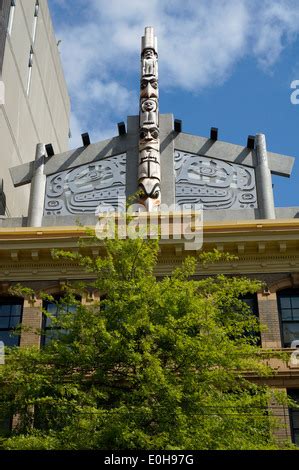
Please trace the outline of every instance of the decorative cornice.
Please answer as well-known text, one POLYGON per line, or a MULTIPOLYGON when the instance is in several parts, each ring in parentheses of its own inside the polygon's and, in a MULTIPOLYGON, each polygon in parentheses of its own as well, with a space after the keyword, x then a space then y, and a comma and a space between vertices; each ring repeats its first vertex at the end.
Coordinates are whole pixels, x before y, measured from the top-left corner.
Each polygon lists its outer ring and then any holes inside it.
MULTIPOLYGON (((218 263, 206 266, 199 274, 210 274, 224 272, 232 274, 265 273, 295 273, 299 271, 299 219, 290 220, 271 220, 205 223, 203 229, 203 250, 208 251, 215 249, 235 254, 239 259, 229 263, 218 263)), ((88 238, 85 227, 69 227, 17 228, 0 229, 0 280, 38 279, 55 279, 63 274, 72 277, 77 278, 83 270, 64 260, 54 260, 52 256, 52 249, 78 250, 78 239, 88 238)), ((161 240, 157 274, 169 274, 185 257, 197 253, 185 249, 185 240, 170 240, 161 240)), ((81 247, 80 252, 94 257, 102 254, 101 241, 98 245, 81 247)))

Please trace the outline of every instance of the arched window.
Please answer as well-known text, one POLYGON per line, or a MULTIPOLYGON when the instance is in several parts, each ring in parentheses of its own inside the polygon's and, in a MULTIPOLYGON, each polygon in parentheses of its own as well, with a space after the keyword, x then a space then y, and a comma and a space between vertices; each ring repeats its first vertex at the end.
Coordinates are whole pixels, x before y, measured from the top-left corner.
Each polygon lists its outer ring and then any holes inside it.
POLYGON ((23 299, 15 297, 0 297, 0 341, 4 341, 3 342, 5 346, 19 346, 20 340, 20 335, 13 335, 15 327, 21 323, 22 319, 23 303, 23 299))
MULTIPOLYGON (((53 295, 53 301, 49 301, 47 300, 43 302, 43 309, 53 317, 57 318, 65 313, 75 312, 77 308, 77 305, 64 305, 58 302, 65 297, 61 294, 53 295)), ((44 313, 43 315, 42 328, 43 333, 41 336, 41 347, 46 345, 59 334, 63 333, 66 330, 64 330, 58 326, 53 324, 52 318, 44 313)), ((81 301, 80 296, 75 299, 81 301)))
POLYGON ((278 301, 278 306, 280 315, 281 327, 282 341, 283 347, 290 347, 292 342, 299 339, 299 290, 293 289, 281 290, 277 295, 278 301))

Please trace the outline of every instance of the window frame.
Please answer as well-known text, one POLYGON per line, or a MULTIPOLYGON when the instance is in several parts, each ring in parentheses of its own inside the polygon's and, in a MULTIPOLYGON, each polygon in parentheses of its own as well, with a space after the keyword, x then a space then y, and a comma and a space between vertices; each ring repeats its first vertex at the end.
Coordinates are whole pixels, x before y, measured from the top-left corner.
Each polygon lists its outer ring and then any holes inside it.
MULTIPOLYGON (((52 327, 46 325, 47 321, 48 318, 44 312, 42 312, 42 326, 41 330, 40 347, 43 348, 48 345, 47 340, 47 334, 43 334, 49 331, 54 330, 59 331, 63 331, 63 329, 57 326, 52 327)), ((65 295, 64 293, 54 293, 56 294, 52 294, 52 296, 54 300, 52 301, 47 300, 43 301, 43 305, 42 306, 43 310, 46 310, 46 306, 50 304, 54 305, 62 299, 65 295)), ((82 302, 82 298, 78 296, 77 300, 81 302, 82 302)))
MULTIPOLYGON (((291 341, 289 346, 285 346, 286 342, 284 336, 284 324, 292 324, 297 323, 299 327, 299 319, 297 320, 283 320, 282 312, 281 299, 283 296, 288 297, 298 297, 299 300, 299 289, 289 288, 278 291, 277 292, 277 302, 279 318, 280 331, 281 341, 282 348, 290 348, 292 341, 291 341)), ((292 302, 290 310, 293 310, 292 306, 292 302)), ((293 316, 293 312, 292 311, 292 316, 293 316)), ((299 336, 298 339, 299 341, 299 336)))
MULTIPOLYGON (((21 313, 20 313, 18 325, 21 325, 23 320, 24 300, 24 299, 20 297, 10 296, 0 296, 0 307, 3 305, 11 306, 16 305, 20 305, 21 309, 21 313), (18 303, 15 303, 17 299, 18 303), (3 302, 4 299, 6 303, 3 302)), ((7 345, 0 337, 0 340, 4 342, 4 346, 11 347, 20 347, 21 335, 16 335, 15 338, 17 339, 17 343, 12 346, 7 345)), ((0 334, 1 336, 1 332, 12 332, 14 331, 16 327, 11 327, 5 328, 0 326, 0 334)), ((9 323, 12 317, 17 317, 17 315, 10 315, 6 317, 9 317, 9 323)), ((0 317, 1 319, 1 315, 0 313, 0 317)))

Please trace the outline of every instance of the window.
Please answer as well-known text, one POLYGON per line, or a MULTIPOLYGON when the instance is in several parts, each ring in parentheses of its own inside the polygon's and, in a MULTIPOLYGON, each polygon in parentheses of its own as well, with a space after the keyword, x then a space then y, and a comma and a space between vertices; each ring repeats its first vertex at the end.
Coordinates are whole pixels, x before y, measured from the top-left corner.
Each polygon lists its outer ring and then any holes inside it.
POLYGON ((258 307, 257 298, 256 294, 247 294, 243 296, 241 296, 241 300, 248 305, 248 306, 253 314, 258 317, 258 307))
MULTIPOLYGON (((52 318, 43 313, 43 318, 42 327, 43 333, 41 337, 41 346, 46 346, 49 342, 60 334, 66 332, 66 330, 64 330, 60 327, 56 325, 53 325, 52 318)), ((54 295, 54 302, 48 301, 43 302, 43 309, 47 311, 51 316, 57 318, 65 313, 70 313, 76 311, 77 307, 76 305, 65 305, 65 307, 58 301, 64 296, 58 295, 54 295)), ((80 300, 78 297, 76 300, 80 300)))
POLYGON ((299 340, 299 290, 292 289, 294 290, 285 290, 278 293, 278 305, 280 314, 281 326, 282 339, 283 347, 290 347, 293 340, 299 340))
MULTIPOLYGON (((289 409, 290 419, 290 423, 292 434, 292 439, 295 444, 299 447, 299 408, 297 409, 291 408, 289 409)), ((299 404, 299 389, 289 389, 288 392, 289 397, 299 404)))
POLYGON ((34 44, 36 36, 37 24, 39 12, 39 2, 40 1, 36 0, 34 12, 33 28, 32 33, 32 40, 33 44, 34 44))
POLYGON ((29 61, 28 66, 28 73, 27 86, 26 91, 28 97, 29 95, 32 77, 33 57, 34 53, 33 46, 35 42, 36 36, 37 26, 39 11, 39 0, 36 0, 34 11, 33 25, 32 30, 32 43, 30 47, 29 61))
POLYGON ((8 34, 10 35, 12 34, 12 30, 14 17, 16 5, 16 0, 11 0, 11 4, 9 16, 9 20, 7 30, 8 34))
POLYGON ((30 89, 32 74, 33 58, 34 50, 33 52, 33 48, 31 45, 30 50, 28 66, 29 67, 28 74, 27 86, 27 90, 26 91, 28 97, 30 89))
POLYGON ((0 297, 0 341, 3 341, 5 346, 18 346, 20 341, 20 336, 12 335, 15 328, 17 326, 21 323, 22 319, 23 299, 12 297, 0 297))
MULTIPOLYGON (((241 300, 250 308, 251 312, 254 316, 258 318, 259 316, 258 305, 257 296, 258 295, 249 293, 245 295, 240 297, 240 301, 241 300)), ((248 337, 252 337, 253 341, 256 345, 261 346, 261 336, 259 331, 248 331, 246 335, 248 337)))

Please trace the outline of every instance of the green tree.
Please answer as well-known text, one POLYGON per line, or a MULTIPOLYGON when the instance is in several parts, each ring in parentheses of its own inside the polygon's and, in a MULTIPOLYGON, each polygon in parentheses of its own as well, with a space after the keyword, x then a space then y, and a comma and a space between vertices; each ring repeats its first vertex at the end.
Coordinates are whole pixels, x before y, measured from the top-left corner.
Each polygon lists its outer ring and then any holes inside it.
POLYGON ((69 258, 94 274, 95 281, 91 285, 104 295, 101 301, 90 305, 81 305, 76 296, 89 286, 85 283, 67 288, 64 300, 58 302, 60 315, 52 319, 52 324, 62 329, 44 348, 11 349, 5 366, 0 366, 0 388, 1 392, 0 417, 15 416, 15 427, 11 435, 1 440, 4 449, 259 449, 277 448, 272 436, 272 429, 275 424, 268 409, 273 392, 265 385, 259 385, 252 377, 266 377, 273 373, 263 360, 270 355, 258 346, 259 322, 241 298, 244 294, 256 292, 261 286, 258 282, 239 277, 218 276, 198 279, 194 276, 197 263, 214 262, 226 256, 217 253, 202 255, 197 259, 190 257, 169 276, 159 279, 154 275, 158 252, 158 241, 131 240, 105 241, 106 255, 95 259, 70 253, 56 254, 69 258), (76 305, 76 309, 67 309, 65 305, 76 305))

